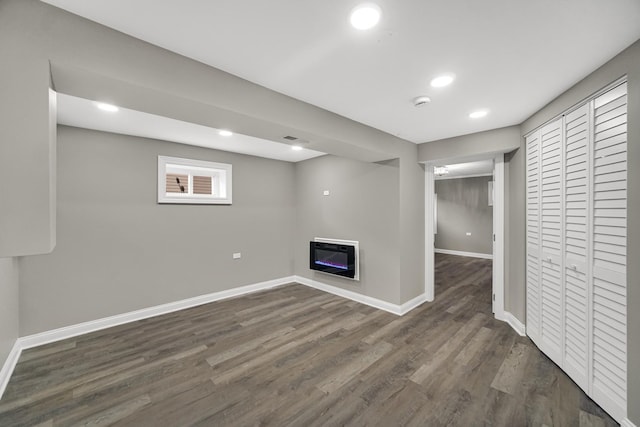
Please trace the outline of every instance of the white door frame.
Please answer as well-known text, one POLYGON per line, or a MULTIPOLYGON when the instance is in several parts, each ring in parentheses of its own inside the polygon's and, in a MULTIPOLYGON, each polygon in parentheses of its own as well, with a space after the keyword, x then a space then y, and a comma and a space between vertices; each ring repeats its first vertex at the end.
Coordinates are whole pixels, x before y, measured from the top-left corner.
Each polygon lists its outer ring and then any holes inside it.
POLYGON ((435 248, 435 231, 434 224, 435 220, 434 209, 434 196, 435 192, 434 181, 434 165, 427 163, 425 166, 425 294, 426 300, 430 302, 434 300, 435 276, 434 250, 435 248))
POLYGON ((494 182, 493 187, 494 191, 493 206, 493 235, 494 239, 493 250, 493 310, 495 318, 501 320, 505 320, 504 307, 504 244, 505 228, 504 224, 505 202, 505 171, 504 154, 502 153, 494 158, 494 182))
MULTIPOLYGON (((505 205, 505 172, 504 153, 500 153, 494 156, 494 187, 493 210, 493 231, 494 235, 493 254, 493 279, 492 283, 493 293, 493 310, 496 319, 505 320, 504 307, 504 253, 505 219, 504 215, 505 205)), ((425 167, 425 296, 427 301, 433 301, 435 297, 434 232, 434 178, 433 167, 437 162, 426 162, 425 167)), ((462 160, 447 159, 447 163, 460 163, 462 160)))

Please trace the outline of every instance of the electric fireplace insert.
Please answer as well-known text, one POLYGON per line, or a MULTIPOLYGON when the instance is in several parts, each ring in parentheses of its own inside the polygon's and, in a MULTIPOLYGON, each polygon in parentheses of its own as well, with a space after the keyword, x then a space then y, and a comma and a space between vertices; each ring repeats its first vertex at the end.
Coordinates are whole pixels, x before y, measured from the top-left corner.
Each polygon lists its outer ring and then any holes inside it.
POLYGON ((353 279, 354 279, 356 274, 356 248, 352 245, 337 243, 332 243, 316 241, 310 241, 310 269, 353 279))

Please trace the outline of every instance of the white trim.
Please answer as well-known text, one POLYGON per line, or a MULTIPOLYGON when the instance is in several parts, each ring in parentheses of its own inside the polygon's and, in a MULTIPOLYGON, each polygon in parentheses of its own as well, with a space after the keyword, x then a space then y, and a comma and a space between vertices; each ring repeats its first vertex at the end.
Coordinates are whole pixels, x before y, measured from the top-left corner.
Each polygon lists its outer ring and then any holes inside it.
POLYGON ((277 287, 290 283, 297 283, 339 296, 402 316, 427 301, 425 293, 420 295, 400 305, 394 304, 299 276, 286 277, 199 296, 117 315, 64 327, 18 338, 15 343, 0 372, 0 398, 1 398, 23 350, 116 326, 189 308, 209 303, 277 287))
POLYGON ((494 199, 494 181, 492 180, 487 182, 488 186, 488 206, 489 206, 493 207, 494 199))
POLYGON ((621 423, 620 426, 623 427, 636 427, 636 425, 631 421, 627 418, 624 418, 621 423))
POLYGON ((8 384, 12 374, 19 359, 22 350, 19 337, 14 344, 4 363, 0 372, 0 398, 1 398, 8 384))
MULTIPOLYGON (((428 300, 427 295, 423 293, 400 305, 394 304, 375 298, 340 288, 300 276, 285 277, 182 300, 82 323, 22 337, 17 339, 0 372, 0 398, 1 398, 23 350, 93 332, 127 323, 181 310, 221 300, 269 289, 291 283, 296 283, 307 286, 401 316, 406 314, 428 300)), ((524 326, 511 313, 505 313, 509 316, 505 320, 520 334, 524 334, 524 326)))
POLYGON ((23 350, 93 332, 127 323, 173 312, 209 303, 260 291, 296 282, 294 275, 286 277, 234 288, 227 290, 203 295, 178 301, 160 305, 73 325, 18 338, 0 372, 0 399, 14 370, 20 355, 23 350))
MULTIPOLYGON (((595 166, 594 168, 595 156, 595 99, 588 100, 587 142, 586 140, 588 154, 586 159, 587 183, 586 242, 585 248, 594 248, 594 230, 593 225, 595 220, 594 216, 595 210, 594 194, 595 166)), ((594 258, 593 250, 586 250, 586 271, 585 284, 588 289, 593 289, 593 280, 594 258)), ((590 291, 586 293, 587 297, 586 302, 587 313, 592 314, 586 316, 587 324, 587 331, 594 331, 593 327, 594 319, 594 293, 590 291)), ((586 388, 586 392, 589 396, 592 391, 592 385, 594 366, 594 357, 587 357, 586 388)), ((587 355, 594 355, 594 333, 587 333, 587 355)), ((563 181, 563 188, 566 187, 566 173, 562 175, 563 181)), ((566 221, 566 205, 564 208, 563 223, 566 221)), ((566 281, 567 272, 563 269, 563 275, 566 281)), ((563 249, 566 249, 566 240, 563 249)), ((566 134, 566 129, 561 133, 566 134)), ((564 152, 567 147, 563 147, 564 152)), ((525 272, 527 267, 525 262, 525 272)), ((540 182, 543 178, 539 178, 540 182)))
POLYGON ((493 311, 496 318, 504 318, 504 236, 505 220, 504 216, 505 204, 505 171, 504 154, 501 153, 494 158, 494 189, 493 212, 493 235, 494 239, 493 246, 493 259, 494 259, 492 275, 493 311))
POLYGON ((470 178, 481 177, 493 176, 493 173, 483 173, 481 174, 466 175, 456 176, 450 176, 446 175, 444 176, 438 176, 434 179, 437 181, 443 180, 460 179, 470 178))
POLYGON ((493 254, 487 254, 471 252, 461 251, 442 249, 437 249, 437 248, 433 250, 436 253, 452 255, 468 257, 480 258, 487 259, 493 259, 493 254))
POLYGON ((435 267, 434 256, 435 236, 436 228, 435 224, 436 218, 435 211, 436 207, 435 192, 434 169, 432 165, 426 163, 425 168, 425 293, 427 301, 433 301, 435 294, 435 267))
POLYGON ((20 345, 22 350, 96 331, 127 323, 173 312, 217 301, 268 289, 290 283, 295 282, 294 277, 290 276, 284 278, 276 279, 195 297, 112 316, 52 330, 19 338, 20 345))
POLYGON ((300 276, 294 276, 294 281, 300 284, 342 297, 379 309, 401 316, 407 313, 418 306, 427 301, 424 293, 401 305, 394 304, 372 297, 330 285, 300 276))
POLYGON ((410 300, 399 306, 399 315, 402 316, 421 305, 425 302, 429 301, 426 294, 423 293, 410 300))
MULTIPOLYGON (((505 201, 505 173, 504 152, 499 152, 473 157, 477 160, 489 158, 491 155, 494 159, 494 227, 495 241, 493 251, 493 287, 492 291, 494 298, 493 311, 497 319, 504 320, 504 235, 505 219, 504 215, 505 201)), ((433 227, 434 215, 433 208, 434 180, 433 171, 434 161, 427 161, 425 165, 425 293, 429 301, 433 301, 435 297, 435 289, 434 240, 433 227)), ((451 164, 463 161, 463 157, 446 160, 451 164)), ((463 256, 471 256, 468 252, 463 256)), ((464 255, 458 251, 457 255, 464 255)))
POLYGON ((504 311, 503 319, 498 319, 504 321, 508 323, 520 336, 526 336, 526 330, 525 325, 521 322, 510 312, 504 311))

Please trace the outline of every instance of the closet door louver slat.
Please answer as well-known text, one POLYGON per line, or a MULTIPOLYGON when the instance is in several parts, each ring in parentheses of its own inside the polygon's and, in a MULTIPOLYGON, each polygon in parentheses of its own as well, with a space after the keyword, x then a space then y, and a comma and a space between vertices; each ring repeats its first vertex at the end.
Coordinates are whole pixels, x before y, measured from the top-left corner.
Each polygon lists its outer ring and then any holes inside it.
POLYGON ((564 210, 565 234, 564 246, 565 264, 564 278, 565 282, 565 300, 564 305, 565 335, 563 354, 563 367, 579 386, 587 392, 588 384, 589 360, 588 356, 589 344, 589 324, 588 261, 589 230, 587 225, 589 208, 589 153, 590 105, 586 104, 565 116, 565 153, 566 163, 564 177, 565 203, 564 210))
POLYGON ((526 172, 526 222, 527 244, 527 269, 526 273, 527 299, 527 305, 526 318, 527 332, 534 342, 538 343, 540 331, 540 218, 540 186, 539 182, 540 164, 540 142, 539 131, 526 138, 527 161, 526 172))
POLYGON ((563 319, 562 315, 563 307, 563 295, 561 262, 563 249, 561 244, 562 228, 562 220, 561 216, 563 200, 562 183, 563 168, 562 137, 562 120, 558 119, 542 128, 540 132, 541 167, 541 191, 540 195, 541 217, 541 324, 540 336, 541 346, 550 358, 560 365, 562 364, 563 319))
POLYGON ((626 199, 627 143, 627 89, 624 83, 594 100, 594 139, 593 150, 594 166, 593 170, 594 182, 592 193, 594 202, 593 219, 593 274, 592 293, 593 303, 592 314, 593 366, 591 377, 593 398, 616 419, 626 414, 627 377, 627 366, 626 351, 627 347, 626 240, 627 203, 626 199))

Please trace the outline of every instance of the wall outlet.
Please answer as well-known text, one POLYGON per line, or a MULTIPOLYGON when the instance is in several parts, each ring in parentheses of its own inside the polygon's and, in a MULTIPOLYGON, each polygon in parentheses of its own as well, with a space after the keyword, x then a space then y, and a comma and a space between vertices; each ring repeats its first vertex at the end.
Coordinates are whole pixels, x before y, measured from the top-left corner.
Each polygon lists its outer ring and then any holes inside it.
POLYGON ((330 195, 330 191, 328 190, 324 190, 323 193, 324 196, 328 196, 330 195))
POLYGON ((466 232, 466 236, 470 236, 473 234, 470 232, 466 232))
POLYGON ((233 259, 240 259, 241 257, 241 253, 239 252, 237 253, 233 253, 233 259))

